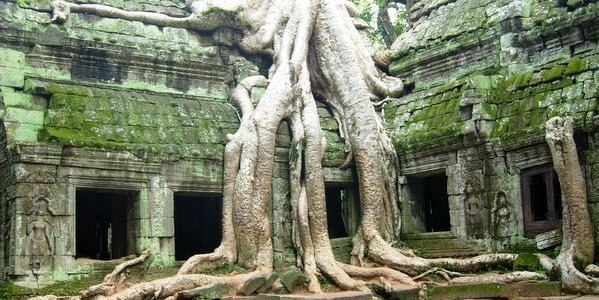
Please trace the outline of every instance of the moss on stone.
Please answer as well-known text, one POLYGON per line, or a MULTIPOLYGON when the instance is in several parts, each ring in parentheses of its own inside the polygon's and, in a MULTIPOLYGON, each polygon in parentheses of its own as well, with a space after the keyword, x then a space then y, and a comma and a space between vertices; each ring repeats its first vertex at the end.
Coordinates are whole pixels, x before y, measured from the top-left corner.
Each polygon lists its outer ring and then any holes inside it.
POLYGON ((397 115, 397 113, 398 109, 396 105, 387 105, 389 106, 385 106, 383 112, 384 110, 384 118, 387 120, 394 120, 397 115))
POLYGON ((568 76, 571 75, 583 72, 583 71, 587 70, 588 64, 587 60, 582 58, 572 58, 568 63, 564 72, 564 75, 568 76))
POLYGON ((495 283, 484 283, 482 284, 460 284, 436 287, 427 292, 427 296, 433 299, 445 299, 468 298, 477 298, 481 297, 488 298, 503 298, 506 289, 503 284, 495 283))
POLYGON ((503 88, 504 88, 509 92, 511 92, 527 86, 528 86, 530 82, 533 77, 533 73, 529 72, 525 73, 523 73, 514 75, 509 77, 504 81, 504 85, 503 88))
POLYGON ((565 69, 566 71, 566 66, 562 65, 556 65, 549 69, 542 71, 541 76, 542 80, 546 82, 548 81, 552 81, 561 78, 564 74, 565 69))
POLYGON ((513 268, 514 271, 534 271, 532 272, 542 271, 543 269, 540 263, 539 259, 536 255, 529 253, 520 253, 514 261, 513 268))

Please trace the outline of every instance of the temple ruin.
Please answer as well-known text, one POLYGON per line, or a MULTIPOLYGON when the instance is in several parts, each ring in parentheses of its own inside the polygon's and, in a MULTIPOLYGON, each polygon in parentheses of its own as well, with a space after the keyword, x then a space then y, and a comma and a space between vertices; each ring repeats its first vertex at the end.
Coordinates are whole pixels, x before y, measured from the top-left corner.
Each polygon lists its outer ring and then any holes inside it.
MULTIPOLYGON (((239 50, 240 32, 225 28, 202 32, 74 13, 65 24, 51 23, 50 0, 10 0, 0 2, 0 268, 2 277, 33 288, 91 272, 95 261, 119 259, 148 249, 157 255, 154 264, 168 266, 189 258, 192 254, 212 252, 220 243, 223 182, 223 154, 227 136, 239 128, 239 112, 228 102, 232 84, 248 75, 266 75, 272 61, 266 56, 244 54, 239 50)), ((400 186, 401 230, 396 236, 428 257, 457 256, 520 248, 537 248, 535 236, 561 228, 561 191, 545 139, 545 121, 554 116, 571 116, 575 122, 575 139, 587 188, 589 209, 595 228, 595 242, 599 242, 599 4, 595 1, 521 0, 408 0, 409 26, 394 44, 388 72, 405 80, 407 95, 389 100, 380 109, 400 160, 400 186)), ((344 141, 332 112, 322 103, 318 109, 327 144, 323 160, 329 232, 337 259, 349 261, 352 237, 361 222, 356 169, 339 169, 345 160, 344 141)), ((290 127, 284 122, 277 132, 273 187, 272 223, 275 269, 295 265, 289 195, 290 127)), ((184 1, 114 0, 109 5, 129 10, 143 10, 184 17, 187 13, 184 1)), ((258 100, 265 88, 252 88, 251 99, 258 100)))

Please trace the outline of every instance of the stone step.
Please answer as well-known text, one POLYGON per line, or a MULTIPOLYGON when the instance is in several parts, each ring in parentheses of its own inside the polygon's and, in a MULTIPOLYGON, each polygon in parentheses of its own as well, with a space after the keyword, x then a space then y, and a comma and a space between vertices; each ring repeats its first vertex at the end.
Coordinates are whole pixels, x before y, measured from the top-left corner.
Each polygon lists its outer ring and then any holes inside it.
POLYGON ((420 298, 420 289, 416 287, 411 286, 407 286, 397 285, 399 286, 394 286, 390 293, 387 295, 382 295, 384 299, 393 300, 419 300, 420 298))
POLYGON ((405 242, 408 247, 417 251, 420 256, 427 258, 452 257, 463 257, 474 256, 482 253, 477 244, 472 242, 456 238, 451 232, 439 232, 435 233, 417 233, 407 234, 405 242))
POLYGON ((515 283, 511 284, 497 283, 461 284, 433 287, 428 292, 428 298, 432 300, 439 299, 473 299, 506 298, 510 299, 531 298, 562 296, 561 282, 536 282, 534 283, 515 283))
POLYGON ((369 292, 351 291, 347 291, 345 292, 324 293, 320 294, 261 294, 254 296, 240 296, 224 297, 220 299, 227 300, 240 300, 244 299, 253 300, 326 300, 373 300, 373 294, 369 292))
POLYGON ((436 232, 414 233, 407 233, 405 237, 406 240, 425 240, 452 239, 456 239, 456 236, 450 231, 444 231, 442 232, 436 232))
POLYGON ((454 237, 455 238, 427 239, 406 240, 405 242, 408 247, 417 251, 418 255, 428 258, 447 257, 461 257, 474 256, 482 253, 482 251, 478 249, 476 244, 458 239, 454 237))
MULTIPOLYGON (((563 295, 560 282, 528 282, 526 283, 511 283, 513 284, 497 283, 459 284, 444 286, 436 286, 429 289, 424 299, 434 300, 439 299, 508 299, 565 300, 576 299, 577 296, 563 295)), ((260 294, 252 296, 238 296, 224 297, 221 299, 234 300, 324 300, 371 300, 375 299, 396 300, 418 300, 420 295, 419 289, 413 286, 397 285, 390 292, 383 295, 375 295, 370 292, 363 292, 353 291, 316 294, 305 293, 301 294, 260 294)))
POLYGON ((113 271, 114 269, 119 263, 107 262, 104 262, 100 263, 95 263, 93 266, 93 272, 97 274, 107 274, 113 271))
POLYGON ((345 263, 349 263, 351 257, 352 245, 352 240, 351 236, 346 238, 340 238, 332 239, 330 240, 333 251, 334 254, 337 260, 345 263))
POLYGON ((450 249, 471 248, 476 247, 476 244, 457 239, 433 239, 429 240, 407 240, 405 241, 407 245, 417 248, 419 247, 427 249, 450 249))
POLYGON ((535 297, 522 297, 518 299, 521 300, 574 300, 572 299, 581 300, 587 300, 596 299, 598 298, 594 298, 586 299, 582 298, 577 295, 566 295, 562 296, 555 296, 535 297))
POLYGON ((477 256, 483 252, 473 249, 466 248, 464 249, 457 249, 435 250, 429 250, 425 252, 418 253, 419 256, 425 258, 445 258, 443 257, 453 258, 468 257, 477 256))

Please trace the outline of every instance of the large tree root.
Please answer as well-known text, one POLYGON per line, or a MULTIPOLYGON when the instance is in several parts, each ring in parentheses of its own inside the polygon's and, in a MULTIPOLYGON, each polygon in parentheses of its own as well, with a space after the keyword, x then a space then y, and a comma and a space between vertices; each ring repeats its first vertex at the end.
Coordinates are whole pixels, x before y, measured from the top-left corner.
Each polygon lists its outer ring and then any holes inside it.
MULTIPOLYGON (((399 166, 395 150, 373 105, 403 92, 403 85, 400 79, 387 76, 376 68, 369 52, 351 18, 356 9, 343 0, 270 0, 249 1, 229 0, 187 0, 192 15, 184 18, 176 18, 156 13, 134 12, 93 4, 77 4, 60 1, 54 1, 54 20, 64 22, 71 12, 90 13, 102 16, 202 31, 224 26, 235 28, 245 33, 239 47, 246 52, 272 55, 274 62, 267 78, 254 76, 243 79, 231 91, 231 99, 241 111, 240 127, 236 133, 229 136, 225 150, 223 202, 223 238, 215 253, 192 256, 174 277, 137 284, 121 291, 97 287, 97 294, 103 294, 109 299, 173 299, 190 296, 195 288, 222 284, 231 287, 231 294, 235 294, 242 284, 254 276, 264 276, 272 271, 274 259, 270 220, 276 131, 282 121, 287 119, 291 123, 292 143, 290 151, 290 190, 292 213, 292 237, 298 256, 297 262, 308 280, 308 290, 317 293, 321 291, 317 276, 326 275, 340 288, 350 290, 368 290, 368 280, 387 281, 413 285, 426 274, 441 274, 452 282, 542 280, 547 277, 534 273, 524 272, 470 276, 461 273, 476 272, 494 266, 511 266, 516 254, 490 254, 464 259, 425 259, 392 247, 388 242, 398 238, 400 220, 397 177, 399 166), (352 265, 340 264, 335 260, 328 235, 322 160, 326 142, 320 128, 316 100, 330 106, 344 140, 347 157, 341 168, 353 166, 357 169, 363 223, 353 240, 352 265), (236 263, 255 272, 227 277, 219 277, 191 274, 200 269, 216 267, 236 263), (255 108, 249 100, 253 87, 266 87, 266 91, 255 108), (365 256, 384 267, 364 267, 365 256)), ((573 290, 595 291, 597 285, 593 279, 573 268, 575 257, 592 258, 593 249, 578 236, 564 235, 565 247, 556 263, 540 255, 541 263, 549 273, 558 268, 565 285, 573 290)), ((564 230, 582 230, 584 235, 591 237, 587 224, 571 221, 587 208, 576 204, 584 197, 573 192, 585 189, 575 184, 573 189, 564 189, 564 198, 577 199, 574 204, 564 206, 564 215, 573 215, 571 219, 564 218, 564 230)), ((563 147, 569 142, 553 142, 552 150, 554 157, 565 157, 565 169, 576 169, 577 159, 569 158, 574 150, 563 147)), ((569 175, 555 163, 561 180, 579 184, 578 174, 569 175)))
POLYGON ((113 271, 105 276, 102 283, 95 285, 80 293, 81 298, 90 298, 97 295, 111 295, 115 293, 125 282, 128 278, 124 273, 129 269, 136 266, 144 263, 150 256, 150 252, 146 249, 140 256, 130 260, 124 262, 116 266, 113 271))

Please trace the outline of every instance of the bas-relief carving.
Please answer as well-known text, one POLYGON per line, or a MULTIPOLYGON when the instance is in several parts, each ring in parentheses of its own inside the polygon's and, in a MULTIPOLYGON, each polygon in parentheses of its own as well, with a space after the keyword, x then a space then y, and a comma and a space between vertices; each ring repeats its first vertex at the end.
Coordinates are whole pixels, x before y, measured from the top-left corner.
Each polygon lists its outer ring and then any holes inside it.
POLYGON ((467 179, 465 183, 464 191, 467 228, 468 234, 472 237, 482 237, 483 233, 483 222, 482 218, 483 210, 483 204, 480 197, 479 188, 476 187, 473 179, 467 179))
POLYGON ((52 221, 55 214, 49 206, 49 199, 44 196, 39 196, 34 200, 32 209, 29 214, 29 221, 27 225, 27 241, 26 254, 30 259, 29 264, 34 274, 52 270, 53 266, 54 242, 52 221))
POLYGON ((511 226, 510 226, 513 214, 511 205, 507 199, 506 194, 502 191, 496 192, 495 198, 493 202, 492 214, 493 226, 494 234, 496 238, 507 237, 514 233, 511 231, 511 226))

